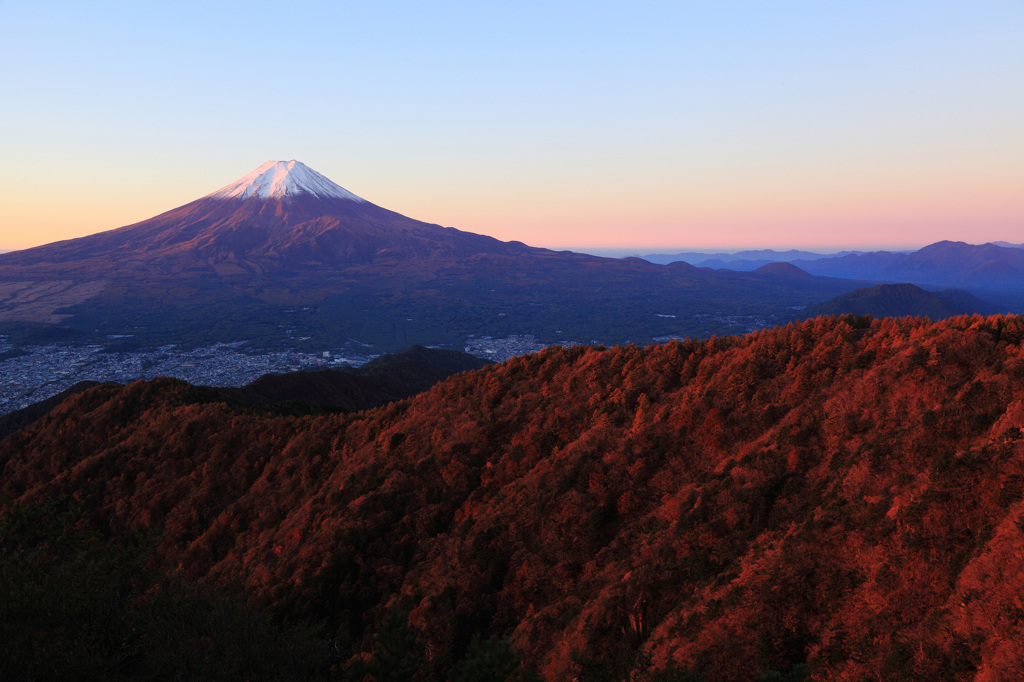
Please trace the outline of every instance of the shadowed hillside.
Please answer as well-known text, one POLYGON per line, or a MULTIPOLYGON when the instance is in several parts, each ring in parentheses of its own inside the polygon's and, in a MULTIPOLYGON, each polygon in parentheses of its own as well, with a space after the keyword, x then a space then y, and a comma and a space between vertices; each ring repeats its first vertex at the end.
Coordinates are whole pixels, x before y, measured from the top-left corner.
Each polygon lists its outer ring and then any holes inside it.
POLYGON ((989 314, 997 311, 997 306, 962 290, 950 290, 931 292, 911 284, 886 284, 852 291, 825 302, 813 305, 799 311, 799 316, 804 319, 824 315, 834 315, 851 314, 884 317, 916 316, 939 320, 959 315, 976 313, 989 314))
MULTIPOLYGON (((456 373, 484 367, 492 362, 462 352, 413 346, 401 352, 382 355, 360 367, 268 374, 242 387, 208 387, 204 398, 206 402, 227 401, 238 407, 251 406, 260 410, 282 414, 311 414, 354 411, 376 407, 423 392, 436 383, 456 373)), ((52 397, 0 417, 0 439, 38 420, 68 397, 97 385, 96 381, 83 381, 52 397)))
POLYGON ((214 393, 240 402, 287 412, 310 413, 329 411, 354 411, 384 405, 389 402, 406 398, 426 390, 436 383, 456 373, 484 367, 492 362, 462 352, 413 346, 401 352, 381 356, 360 367, 266 375, 243 387, 213 388, 214 393))
POLYGON ((384 642, 404 641, 404 660, 423 680, 457 678, 451 671, 506 639, 528 665, 550 680, 691 679, 859 679, 1010 679, 1024 664, 1020 595, 1024 588, 1024 318, 961 316, 940 323, 849 316, 820 318, 750 335, 648 347, 557 348, 451 378, 415 398, 358 414, 303 417, 244 414, 225 404, 195 401, 200 391, 172 379, 96 388, 70 398, 36 424, 0 442, 3 492, 18 506, 49 499, 77 499, 82 520, 111 536, 158 531, 154 562, 185 580, 225 589, 240 585, 281 614, 324 623, 350 676, 395 654, 384 642))

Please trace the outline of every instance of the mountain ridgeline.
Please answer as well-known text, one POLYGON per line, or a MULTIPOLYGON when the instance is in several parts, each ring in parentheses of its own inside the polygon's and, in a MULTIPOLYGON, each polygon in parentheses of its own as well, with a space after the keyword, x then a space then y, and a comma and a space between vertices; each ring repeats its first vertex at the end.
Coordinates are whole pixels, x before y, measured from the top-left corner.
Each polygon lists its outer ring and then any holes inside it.
POLYGON ((993 244, 972 245, 961 242, 941 241, 910 253, 876 252, 813 260, 795 260, 794 263, 812 274, 884 281, 892 281, 998 290, 1024 290, 1024 249, 993 244))
POLYGON ((347 340, 393 352, 413 344, 463 346, 468 336, 532 334, 542 341, 648 342, 660 336, 703 336, 747 330, 752 317, 781 319, 788 310, 834 297, 865 284, 827 278, 791 279, 697 268, 685 264, 657 265, 638 259, 613 259, 542 249, 418 221, 365 201, 298 162, 270 162, 219 191, 140 223, 84 237, 0 255, 0 330, 20 343, 60 340, 106 344, 110 335, 144 346, 195 345, 246 339, 263 348, 305 344, 311 349, 330 349, 347 340))
MULTIPOLYGON (((792 250, 781 252, 771 250, 710 254, 688 252, 673 254, 648 254, 643 259, 656 263, 686 262, 695 266, 742 271, 751 271, 770 263, 784 262, 792 264, 814 275, 884 282, 902 282, 935 286, 953 286, 991 292, 1021 292, 1024 288, 1024 245, 1001 242, 977 245, 961 242, 941 241, 910 252, 846 252, 824 254, 792 250)), ((1019 295, 1010 299, 1020 304, 1019 295)))
POLYGON ((893 679, 1011 679, 1024 665, 1019 599, 1024 587, 1024 317, 959 316, 935 324, 922 319, 847 316, 814 319, 744 336, 639 347, 557 347, 452 377, 410 399, 354 414, 291 416, 245 411, 175 379, 99 386, 70 397, 39 421, 0 442, 3 518, 46 503, 95 533, 95 543, 156 534, 145 559, 182 582, 224 592, 238 590, 273 611, 276 622, 310 622, 326 643, 319 675, 359 680, 370 667, 421 680, 484 679, 462 676, 500 661, 520 679, 580 680, 893 679))

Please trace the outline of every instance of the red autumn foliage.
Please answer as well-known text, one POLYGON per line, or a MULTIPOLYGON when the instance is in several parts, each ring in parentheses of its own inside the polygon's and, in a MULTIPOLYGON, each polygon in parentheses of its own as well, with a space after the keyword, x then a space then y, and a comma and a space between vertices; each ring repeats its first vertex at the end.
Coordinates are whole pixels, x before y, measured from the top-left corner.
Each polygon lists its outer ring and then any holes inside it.
POLYGON ((611 657, 622 647, 650 654, 654 669, 672 666, 714 679, 744 679, 806 663, 815 679, 1006 679, 1024 667, 1024 317, 875 320, 850 316, 817 319, 740 337, 635 348, 557 348, 451 378, 416 398, 345 416, 279 417, 237 413, 224 404, 198 401, 192 388, 173 379, 97 388, 69 399, 42 421, 0 442, 3 493, 17 504, 69 496, 111 530, 163 529, 155 560, 190 580, 241 584, 283 610, 323 618, 357 649, 370 646, 370 627, 388 607, 402 608, 425 634, 431 656, 451 662, 461 654, 473 633, 507 634, 525 660, 553 681, 570 675, 573 651, 595 658, 611 657))

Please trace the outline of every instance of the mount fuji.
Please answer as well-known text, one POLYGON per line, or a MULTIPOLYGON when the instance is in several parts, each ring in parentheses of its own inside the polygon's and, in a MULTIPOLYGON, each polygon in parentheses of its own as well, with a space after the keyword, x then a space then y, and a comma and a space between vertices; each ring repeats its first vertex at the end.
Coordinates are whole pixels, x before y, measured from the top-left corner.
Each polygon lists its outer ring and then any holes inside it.
POLYGON ((73 240, 63 241, 10 254, 0 265, 46 265, 56 274, 95 273, 111 266, 141 273, 159 272, 197 275, 204 270, 222 277, 249 274, 262 275, 272 271, 344 266, 402 257, 505 251, 517 248, 491 238, 417 221, 367 202, 298 161, 268 161, 249 174, 197 200, 137 224, 73 240))
POLYGON ((231 199, 244 199, 254 196, 262 199, 292 197, 303 194, 322 199, 333 198, 361 202, 365 201, 307 166, 295 160, 289 161, 268 161, 249 174, 209 195, 210 198, 231 199))
POLYGON ((321 348, 348 338, 389 351, 412 344, 461 344, 470 335, 533 334, 545 342, 566 339, 612 343, 671 335, 701 335, 743 330, 755 318, 769 321, 773 314, 837 296, 864 283, 826 278, 786 277, 773 272, 740 273, 699 269, 685 264, 657 265, 637 259, 613 259, 542 249, 415 220, 366 201, 298 161, 269 161, 240 179, 185 205, 131 226, 0 255, 0 333, 33 334, 105 342, 107 337, 129 337, 141 344, 196 344, 247 339, 267 347, 304 337, 321 348))

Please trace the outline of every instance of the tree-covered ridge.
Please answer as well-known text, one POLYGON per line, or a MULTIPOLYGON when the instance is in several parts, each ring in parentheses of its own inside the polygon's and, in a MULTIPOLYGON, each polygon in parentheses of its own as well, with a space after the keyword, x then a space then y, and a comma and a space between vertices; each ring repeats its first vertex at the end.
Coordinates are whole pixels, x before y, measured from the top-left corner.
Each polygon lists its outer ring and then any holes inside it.
POLYGON ((170 380, 94 389, 71 398, 39 423, 0 442, 3 493, 21 504, 70 496, 114 533, 153 529, 164 534, 154 553, 162 567, 213 585, 243 585, 282 612, 323 620, 349 660, 372 661, 381 625, 396 608, 421 635, 423 679, 443 679, 478 642, 507 636, 522 659, 548 679, 625 679, 631 668, 649 678, 742 679, 809 672, 816 679, 965 679, 979 674, 999 680, 1024 666, 1021 617, 1024 474, 1024 318, 963 316, 942 322, 849 317, 816 319, 746 336, 636 348, 556 348, 449 379, 415 398, 353 415, 290 417, 239 413, 223 403, 197 402, 195 388, 170 380))

